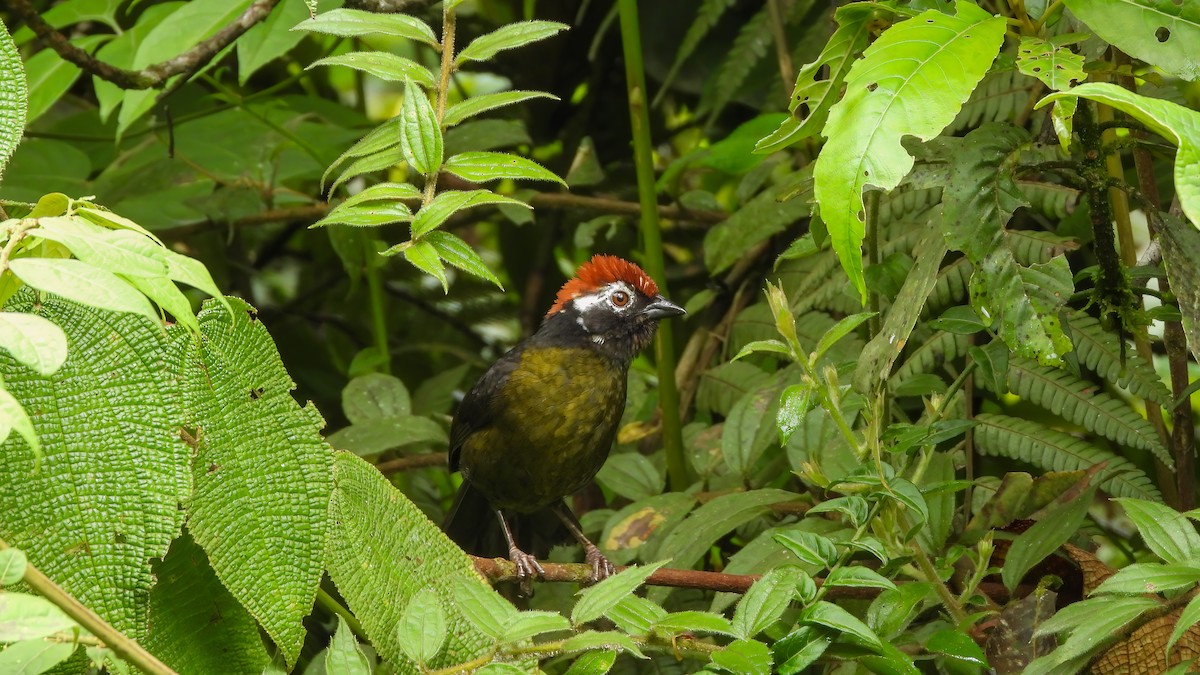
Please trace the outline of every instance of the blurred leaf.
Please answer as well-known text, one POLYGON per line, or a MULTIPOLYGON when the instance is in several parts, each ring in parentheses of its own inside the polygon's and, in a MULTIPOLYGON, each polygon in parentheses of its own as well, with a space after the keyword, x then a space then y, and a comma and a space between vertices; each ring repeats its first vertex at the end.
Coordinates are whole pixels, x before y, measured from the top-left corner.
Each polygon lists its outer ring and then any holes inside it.
POLYGON ((0 586, 11 586, 22 580, 27 566, 27 560, 23 551, 13 548, 0 549, 0 586))
POLYGON ((1080 496, 1046 514, 1043 518, 1021 534, 1013 541, 1005 560, 1001 575, 1006 588, 1013 589, 1019 584, 1029 570, 1057 549, 1077 532, 1083 521, 1091 504, 1095 489, 1093 486, 1080 496))
POLYGON ((14 675, 34 675, 47 671, 70 657, 75 652, 77 645, 72 643, 56 642, 38 639, 16 642, 0 652, 0 671, 14 675))
POLYGON ((803 196, 780 203, 779 198, 783 188, 773 187, 757 195, 720 223, 710 228, 705 236, 704 245, 705 264, 711 274, 716 275, 740 260, 759 243, 784 230, 796 221, 808 216, 812 209, 808 202, 808 189, 803 196))
POLYGON ((0 642, 14 642, 42 638, 60 632, 64 632, 76 627, 75 621, 47 599, 30 594, 7 591, 0 593, 0 642))
MULTIPOLYGON (((290 27, 309 17, 308 10, 303 2, 280 2, 262 22, 253 26, 236 41, 238 68, 238 83, 244 87, 251 76, 268 63, 286 54, 294 48, 304 36, 300 33, 291 31, 290 27)), ((334 0, 334 4, 341 4, 341 0, 334 0)))
POLYGON ((644 499, 661 493, 664 483, 662 472, 645 456, 637 452, 626 452, 611 455, 596 475, 596 479, 600 484, 621 496, 634 501, 644 499))
POLYGON ((342 408, 348 420, 352 423, 368 422, 376 419, 410 414, 412 410, 408 391, 403 382, 394 376, 378 373, 374 373, 353 378, 342 391, 342 408))

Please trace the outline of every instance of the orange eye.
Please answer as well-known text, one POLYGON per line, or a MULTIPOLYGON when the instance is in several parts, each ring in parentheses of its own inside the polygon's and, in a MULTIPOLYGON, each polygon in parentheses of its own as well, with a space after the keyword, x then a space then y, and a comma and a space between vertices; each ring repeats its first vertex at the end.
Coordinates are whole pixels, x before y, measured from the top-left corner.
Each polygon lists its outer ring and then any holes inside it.
POLYGON ((611 294, 611 300, 616 307, 624 307, 629 303, 630 297, 627 292, 618 290, 611 294))

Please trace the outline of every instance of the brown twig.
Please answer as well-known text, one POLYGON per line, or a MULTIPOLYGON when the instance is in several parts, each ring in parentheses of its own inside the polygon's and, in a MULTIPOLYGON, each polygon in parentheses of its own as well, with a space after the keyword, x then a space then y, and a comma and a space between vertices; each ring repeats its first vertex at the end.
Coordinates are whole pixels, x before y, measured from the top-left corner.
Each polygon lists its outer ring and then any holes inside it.
POLYGON ((444 452, 435 452, 408 456, 382 462, 376 464, 376 468, 385 475, 413 469, 441 466, 446 466, 448 462, 448 454, 444 452))
POLYGON ((193 74, 250 28, 265 18, 280 0, 256 0, 235 20, 210 37, 171 59, 136 70, 120 68, 98 59, 82 49, 70 43, 66 37, 46 22, 28 0, 10 0, 10 6, 42 41, 65 60, 78 66, 86 72, 112 83, 123 89, 149 89, 157 87, 173 76, 193 74))

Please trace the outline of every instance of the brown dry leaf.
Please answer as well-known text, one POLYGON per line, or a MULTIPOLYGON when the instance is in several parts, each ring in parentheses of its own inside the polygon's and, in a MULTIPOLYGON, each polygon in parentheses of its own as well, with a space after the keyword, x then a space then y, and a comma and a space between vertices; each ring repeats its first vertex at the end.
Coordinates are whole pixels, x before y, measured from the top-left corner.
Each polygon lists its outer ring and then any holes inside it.
POLYGON ((1108 566, 1090 552, 1069 544, 1063 544, 1063 550, 1078 566, 1082 575, 1084 595, 1089 594, 1104 581, 1116 573, 1114 569, 1108 566))
POLYGON ((1182 608, 1150 621, 1138 628, 1126 639, 1112 647, 1095 661, 1090 671, 1096 675, 1157 675, 1182 661, 1200 657, 1200 625, 1194 626, 1182 635, 1174 647, 1169 661, 1165 654, 1165 647, 1173 629, 1182 612, 1182 608))

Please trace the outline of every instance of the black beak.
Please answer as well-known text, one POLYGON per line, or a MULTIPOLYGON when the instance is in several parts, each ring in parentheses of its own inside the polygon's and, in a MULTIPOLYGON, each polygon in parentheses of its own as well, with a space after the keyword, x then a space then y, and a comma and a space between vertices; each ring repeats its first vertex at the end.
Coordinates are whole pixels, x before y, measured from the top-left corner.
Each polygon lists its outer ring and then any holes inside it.
POLYGON ((658 295, 653 298, 651 303, 644 308, 641 314, 652 320, 657 320, 685 314, 686 312, 683 308, 677 305, 660 295, 658 295))

